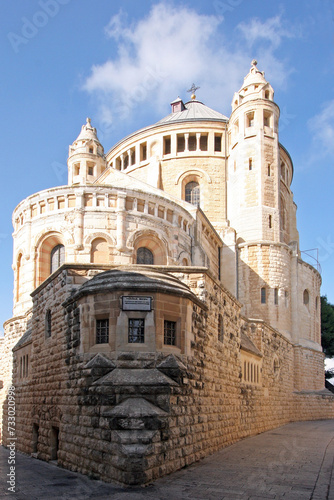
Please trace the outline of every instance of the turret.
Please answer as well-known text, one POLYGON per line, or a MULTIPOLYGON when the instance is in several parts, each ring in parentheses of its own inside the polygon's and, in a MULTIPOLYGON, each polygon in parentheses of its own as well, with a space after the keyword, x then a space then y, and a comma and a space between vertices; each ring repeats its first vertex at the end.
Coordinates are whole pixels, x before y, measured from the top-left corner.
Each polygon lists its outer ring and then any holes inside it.
POLYGON ((81 132, 77 138, 69 148, 68 167, 68 185, 78 184, 82 185, 93 184, 96 180, 106 168, 106 162, 104 154, 104 150, 97 136, 96 128, 92 127, 90 118, 87 117, 86 124, 82 126, 81 132))
POLYGON ((256 68, 257 62, 253 59, 251 68, 240 90, 234 94, 232 105, 232 113, 230 119, 229 135, 230 139, 229 176, 230 192, 228 212, 228 217, 239 235, 244 241, 280 241, 279 192, 279 153, 278 130, 279 109, 273 100, 274 92, 272 87, 266 80, 263 73, 256 68))

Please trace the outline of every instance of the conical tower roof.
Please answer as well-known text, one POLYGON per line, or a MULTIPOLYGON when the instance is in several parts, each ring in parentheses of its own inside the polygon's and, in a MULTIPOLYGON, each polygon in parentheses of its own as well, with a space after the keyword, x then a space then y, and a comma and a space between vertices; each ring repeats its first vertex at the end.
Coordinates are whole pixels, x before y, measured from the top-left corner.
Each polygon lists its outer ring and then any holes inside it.
POLYGON ((96 128, 92 127, 90 118, 86 118, 86 124, 82 125, 81 131, 75 142, 83 140, 93 140, 99 142, 97 135, 96 128))
POLYGON ((256 84, 260 85, 264 85, 268 83, 266 79, 265 78, 264 73, 257 69, 257 62, 254 58, 251 63, 252 65, 249 72, 244 79, 244 82, 239 92, 245 88, 250 87, 248 86, 256 84))

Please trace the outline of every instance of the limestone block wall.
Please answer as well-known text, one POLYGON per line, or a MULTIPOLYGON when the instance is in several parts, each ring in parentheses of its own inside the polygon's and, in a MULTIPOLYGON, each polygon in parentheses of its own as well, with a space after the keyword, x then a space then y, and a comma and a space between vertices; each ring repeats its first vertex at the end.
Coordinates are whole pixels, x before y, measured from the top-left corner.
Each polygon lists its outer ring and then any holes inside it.
MULTIPOLYGON (((299 348, 261 320, 250 320, 240 315, 241 304, 213 278, 203 270, 186 268, 170 268, 169 272, 187 285, 198 298, 192 301, 162 294, 159 314, 172 313, 177 309, 191 325, 187 330, 189 350, 162 351, 157 333, 157 345, 146 350, 88 352, 80 349, 83 328, 81 299, 66 301, 72 292, 90 279, 88 266, 80 269, 66 267, 40 287, 34 295, 35 313, 32 320, 33 341, 31 355, 31 379, 25 382, 19 379, 17 363, 21 355, 19 349, 15 352, 14 381, 17 388, 17 412, 18 448, 46 460, 57 458, 60 465, 107 481, 115 480, 125 484, 146 483, 180 468, 244 437, 299 419, 334 418, 334 398, 327 391, 298 393, 298 385, 307 370, 311 381, 321 365, 310 349, 299 348), (242 380, 241 331, 260 352, 261 362, 260 384, 242 380), (52 304, 54 334, 46 340, 43 313, 52 304), (55 452, 56 437, 60 448, 55 452), (296 355, 300 357, 300 363, 295 364, 296 355)), ((156 329, 158 333, 160 319, 156 319, 156 329)), ((320 389, 320 384, 312 388, 320 389)))
POLYGON ((234 108, 230 118, 231 144, 229 151, 228 169, 229 173, 228 188, 228 218, 240 237, 245 241, 279 241, 280 236, 279 229, 278 183, 279 175, 278 165, 279 159, 278 132, 278 125, 279 110, 276 104, 267 99, 261 99, 253 97, 234 108))
POLYGON ((302 345, 316 349, 321 343, 321 322, 320 299, 320 294, 321 276, 313 267, 297 258, 296 269, 296 277, 294 281, 294 285, 296 292, 296 309, 298 321, 294 328, 299 332, 295 332, 296 337, 302 345))
POLYGON ((0 356, 1 361, 0 366, 0 379, 2 382, 2 386, 0 386, 0 441, 3 439, 3 428, 6 427, 7 417, 7 398, 8 388, 12 385, 13 379, 13 354, 12 349, 24 333, 26 329, 31 316, 31 311, 29 311, 25 316, 15 317, 4 323, 4 338, 0 346, 0 356))
MULTIPOLYGON (((14 255, 13 259, 14 275, 14 314, 23 314, 31 305, 30 293, 50 275, 50 252, 54 246, 62 243, 65 247, 65 262, 78 263, 95 263, 92 253, 94 239, 99 239, 105 242, 104 255, 98 257, 100 264, 102 259, 104 264, 127 264, 136 262, 136 250, 139 245, 150 247, 155 255, 156 264, 162 265, 186 261, 188 265, 192 263, 192 241, 194 218, 183 208, 170 201, 150 193, 139 192, 134 190, 119 190, 108 187, 76 187, 55 188, 41 192, 26 199, 16 209, 13 214, 14 228, 14 255)), ((211 250, 210 245, 206 245, 206 250, 214 253, 216 259, 216 249, 211 250)), ((208 265, 215 260, 209 254, 208 265)), ((213 272, 217 275, 217 261, 213 272)), ((205 262, 193 262, 200 265, 205 262)))
MULTIPOLYGON (((157 133, 151 136, 148 151, 153 157, 147 161, 138 162, 126 168, 123 172, 134 178, 159 188, 181 200, 185 200, 185 186, 188 182, 195 181, 200 184, 200 207, 215 226, 221 225, 226 216, 225 203, 226 205, 225 172, 225 129, 223 125, 217 124, 215 129, 212 124, 194 125, 189 124, 175 127, 171 130, 166 129, 165 133, 157 133), (208 150, 204 151, 197 150, 176 152, 176 135, 188 134, 202 134, 209 135, 208 142, 208 150), (171 137, 173 147, 170 154, 164 154, 163 141, 165 136, 171 137), (214 151, 214 133, 221 135, 222 151, 214 151)), ((108 160, 110 164, 115 165, 115 159, 119 154, 118 147, 116 150, 109 153, 108 160)), ((130 144, 122 147, 132 148, 130 144)))
POLYGON ((301 391, 321 390, 324 386, 324 353, 313 349, 302 347, 298 345, 294 347, 295 355, 295 388, 301 391))
POLYGON ((288 153, 283 146, 279 143, 279 159, 278 172, 280 180, 280 225, 281 235, 280 240, 288 244, 295 241, 299 246, 299 235, 297 230, 296 213, 297 208, 293 201, 293 194, 291 190, 291 184, 293 176, 293 166, 292 161, 288 153))
POLYGON ((244 306, 243 311, 245 315, 250 317, 264 320, 285 334, 288 338, 291 337, 291 312, 292 308, 291 295, 291 277, 290 273, 291 261, 291 252, 288 246, 281 244, 272 245, 267 244, 249 245, 239 245, 238 265, 239 281, 239 293, 238 297, 240 301, 244 306))

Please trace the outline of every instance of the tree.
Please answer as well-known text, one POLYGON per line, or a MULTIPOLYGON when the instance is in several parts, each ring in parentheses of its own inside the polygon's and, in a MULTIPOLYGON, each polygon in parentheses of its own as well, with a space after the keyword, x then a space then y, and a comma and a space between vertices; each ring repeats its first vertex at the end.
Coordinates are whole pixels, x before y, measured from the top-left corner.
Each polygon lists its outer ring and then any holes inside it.
POLYGON ((321 296, 321 342, 324 352, 327 357, 334 357, 334 305, 329 303, 326 296, 321 296))

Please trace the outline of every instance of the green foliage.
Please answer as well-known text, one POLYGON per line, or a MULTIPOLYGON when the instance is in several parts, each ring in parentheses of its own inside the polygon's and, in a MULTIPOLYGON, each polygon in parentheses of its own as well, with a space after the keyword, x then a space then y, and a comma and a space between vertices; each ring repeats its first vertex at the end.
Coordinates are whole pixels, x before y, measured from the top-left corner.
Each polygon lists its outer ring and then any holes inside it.
POLYGON ((326 296, 322 296, 321 299, 321 341, 324 352, 327 357, 334 357, 334 305, 329 303, 326 296))

